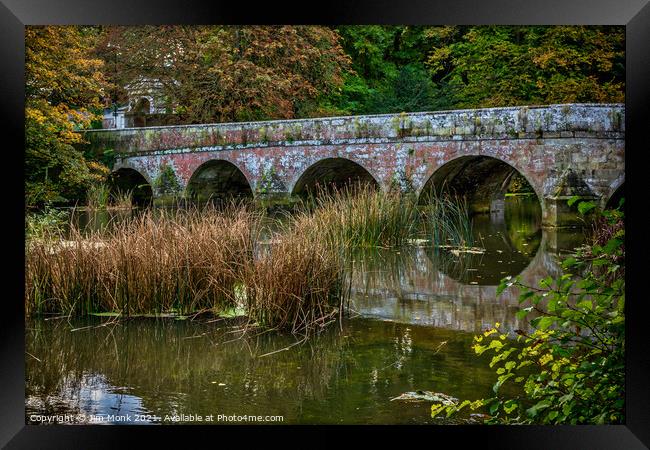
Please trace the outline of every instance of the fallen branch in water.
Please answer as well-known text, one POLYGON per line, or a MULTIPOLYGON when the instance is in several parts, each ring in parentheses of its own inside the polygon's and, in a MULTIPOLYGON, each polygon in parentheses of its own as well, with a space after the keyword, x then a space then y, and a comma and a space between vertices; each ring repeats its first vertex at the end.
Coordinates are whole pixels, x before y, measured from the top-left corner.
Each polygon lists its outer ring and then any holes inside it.
POLYGON ((284 351, 286 351, 293 347, 302 343, 306 341, 307 339, 307 335, 300 340, 301 341, 296 341, 296 342, 286 347, 258 356, 258 358, 264 357, 284 351))

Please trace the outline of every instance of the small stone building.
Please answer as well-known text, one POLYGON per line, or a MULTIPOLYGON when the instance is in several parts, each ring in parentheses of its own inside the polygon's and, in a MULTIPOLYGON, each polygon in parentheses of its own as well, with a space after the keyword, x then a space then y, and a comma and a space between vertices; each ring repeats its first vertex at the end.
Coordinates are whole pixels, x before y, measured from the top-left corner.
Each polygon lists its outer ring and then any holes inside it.
POLYGON ((107 104, 104 110, 103 121, 102 126, 104 129, 142 127, 147 126, 147 123, 155 120, 155 116, 164 114, 168 112, 163 94, 163 87, 161 82, 157 80, 146 78, 141 78, 125 86, 128 98, 128 102, 122 105, 116 104, 113 105, 107 104))

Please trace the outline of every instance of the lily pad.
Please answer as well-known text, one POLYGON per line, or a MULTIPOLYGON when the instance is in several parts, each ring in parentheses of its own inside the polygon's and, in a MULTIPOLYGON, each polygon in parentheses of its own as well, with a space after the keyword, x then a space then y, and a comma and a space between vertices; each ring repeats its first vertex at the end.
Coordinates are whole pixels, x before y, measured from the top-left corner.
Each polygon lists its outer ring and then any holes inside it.
POLYGON ((117 317, 121 315, 121 313, 115 312, 101 312, 97 313, 91 313, 91 315, 99 317, 117 317))
POLYGON ((457 247, 459 248, 454 248, 449 251, 453 254, 453 255, 458 256, 461 254, 484 254, 486 250, 482 248, 474 247, 457 247))

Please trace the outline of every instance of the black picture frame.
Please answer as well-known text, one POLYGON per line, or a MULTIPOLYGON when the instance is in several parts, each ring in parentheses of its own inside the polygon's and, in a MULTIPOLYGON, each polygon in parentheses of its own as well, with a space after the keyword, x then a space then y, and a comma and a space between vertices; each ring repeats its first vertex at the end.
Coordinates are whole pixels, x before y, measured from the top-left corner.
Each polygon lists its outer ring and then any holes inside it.
POLYGON ((647 240, 643 225, 644 197, 648 188, 643 184, 644 152, 650 151, 647 138, 650 122, 650 7, 647 0, 548 0, 541 2, 509 0, 473 0, 365 1, 283 4, 270 2, 263 4, 162 0, 136 3, 131 0, 85 1, 79 0, 0 0, 1 67, 0 72, 0 105, 3 134, 3 169, 1 177, 7 213, 3 220, 9 229, 4 241, 13 243, 11 257, 7 259, 0 341, 2 368, 0 372, 0 444, 9 448, 93 448, 114 447, 144 436, 152 445, 155 440, 187 446, 187 437, 199 437, 206 443, 225 446, 224 431, 250 445, 250 440, 260 436, 284 445, 310 445, 314 442, 336 445, 347 439, 322 427, 290 427, 289 440, 278 440, 279 432, 287 432, 287 427, 205 427, 47 426, 25 425, 24 288, 24 244, 18 237, 24 232, 23 172, 24 123, 24 26, 44 24, 281 24, 416 24, 420 25, 473 24, 533 25, 537 24, 626 25, 626 207, 627 249, 627 281, 628 293, 627 309, 626 424, 618 426, 530 426, 350 427, 344 429, 357 431, 364 440, 384 439, 386 432, 396 432, 403 445, 415 446, 414 438, 421 439, 425 445, 462 445, 470 442, 491 448, 618 448, 633 449, 650 447, 650 354, 647 350, 647 301, 639 294, 643 288, 644 258, 647 240))

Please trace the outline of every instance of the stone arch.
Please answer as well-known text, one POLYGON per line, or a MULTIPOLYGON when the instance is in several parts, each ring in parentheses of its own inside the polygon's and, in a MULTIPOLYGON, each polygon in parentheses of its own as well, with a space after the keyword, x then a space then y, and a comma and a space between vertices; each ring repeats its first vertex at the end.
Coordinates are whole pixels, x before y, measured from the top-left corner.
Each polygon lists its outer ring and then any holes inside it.
POLYGON ((624 192, 625 185, 624 180, 618 183, 616 188, 612 189, 611 193, 612 194, 605 198, 606 201, 603 202, 605 209, 613 208, 617 207, 621 199, 625 197, 625 190, 624 192))
POLYGON ((426 196, 434 192, 449 191, 467 197, 471 212, 502 212, 505 195, 513 177, 517 174, 524 178, 534 193, 542 209, 543 207, 543 197, 537 187, 526 173, 506 161, 490 155, 463 155, 448 161, 435 169, 430 173, 418 194, 420 201, 425 201, 426 196))
POLYGON ((133 203, 139 206, 144 206, 150 204, 153 198, 153 190, 151 182, 146 176, 136 169, 127 166, 123 166, 113 170, 109 177, 109 183, 112 193, 131 191, 133 203))
POLYGON ((342 157, 334 157, 321 159, 312 164, 298 176, 296 180, 291 183, 290 191, 292 195, 306 195, 310 192, 315 192, 320 185, 326 189, 333 188, 338 188, 355 183, 367 184, 379 189, 380 184, 370 171, 359 163, 350 159, 342 157))
POLYGON ((194 200, 203 201, 207 201, 213 198, 238 198, 253 197, 253 190, 252 185, 242 170, 232 162, 224 159, 212 159, 203 163, 195 169, 187 184, 186 191, 186 197, 194 200))

